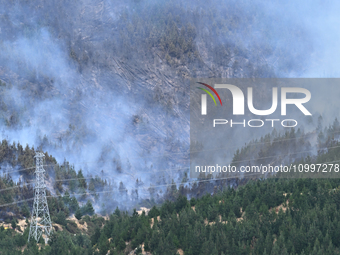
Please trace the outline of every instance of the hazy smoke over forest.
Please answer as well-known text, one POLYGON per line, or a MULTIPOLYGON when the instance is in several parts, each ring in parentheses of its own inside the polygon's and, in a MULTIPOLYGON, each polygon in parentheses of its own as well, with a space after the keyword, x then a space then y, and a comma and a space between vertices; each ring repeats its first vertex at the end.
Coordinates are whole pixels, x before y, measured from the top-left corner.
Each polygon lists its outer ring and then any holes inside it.
MULTIPOLYGON (((2 138, 43 149, 55 157, 60 164, 65 159, 75 166, 76 170, 82 168, 85 175, 103 175, 113 177, 116 183, 122 181, 127 188, 134 188, 137 177, 142 180, 146 188, 163 178, 168 183, 173 179, 180 182, 183 177, 184 168, 189 166, 189 77, 337 77, 339 73, 338 47, 338 3, 315 1, 193 1, 85 1, 20 1, 12 2, 0 0, 0 80, 8 85, 1 89, 1 109, 0 130, 2 138), (172 35, 178 42, 171 45, 172 35), (169 170, 181 168, 180 172, 169 170)), ((332 121, 335 115, 320 105, 313 105, 314 111, 322 114, 325 120, 332 121)), ((338 102, 327 91, 321 90, 328 102, 338 102)), ((245 134, 239 142, 241 147, 249 137, 245 134)), ((144 198, 149 194, 145 191, 144 198)))

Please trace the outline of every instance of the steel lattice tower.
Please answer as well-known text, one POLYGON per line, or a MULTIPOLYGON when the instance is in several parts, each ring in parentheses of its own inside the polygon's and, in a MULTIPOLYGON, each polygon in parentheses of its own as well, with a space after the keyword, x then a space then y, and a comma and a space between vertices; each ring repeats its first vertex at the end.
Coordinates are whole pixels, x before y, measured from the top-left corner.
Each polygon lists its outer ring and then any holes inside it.
POLYGON ((29 235, 28 240, 29 242, 32 237, 38 242, 42 235, 45 240, 47 242, 52 230, 52 228, 49 211, 46 195, 45 175, 45 171, 43 167, 43 160, 45 155, 41 152, 36 152, 35 159, 36 157, 36 168, 35 172, 36 176, 36 181, 34 189, 34 193, 35 193, 33 206, 31 220, 29 235))

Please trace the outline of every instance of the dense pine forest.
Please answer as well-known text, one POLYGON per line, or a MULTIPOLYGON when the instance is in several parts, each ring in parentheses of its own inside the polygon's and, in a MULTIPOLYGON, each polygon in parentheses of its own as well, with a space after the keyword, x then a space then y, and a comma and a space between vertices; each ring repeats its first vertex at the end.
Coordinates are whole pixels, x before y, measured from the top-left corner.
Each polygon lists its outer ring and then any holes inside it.
MULTIPOLYGON (((227 188, 212 195, 208 194, 198 199, 193 198, 189 200, 180 194, 174 202, 168 201, 158 207, 154 206, 147 214, 143 213, 139 214, 135 211, 131 214, 117 209, 107 218, 97 216, 81 215, 76 216, 79 220, 72 221, 67 219, 59 212, 54 219, 54 226, 55 230, 48 243, 44 244, 42 239, 38 245, 33 242, 27 243, 28 227, 24 231, 17 226, 15 218, 11 223, 12 228, 0 228, 0 254, 106 254, 110 249, 110 254, 146 254, 177 254, 243 254, 340 254, 340 215, 339 211, 340 199, 340 179, 268 179, 262 180, 250 181, 245 185, 237 189, 227 188), (86 224, 86 228, 80 227, 86 224)), ((69 199, 64 197, 56 202, 62 204, 69 199)))
MULTIPOLYGON (((0 254, 82 254, 122 254, 225 254, 336 254, 340 254, 340 215, 339 211, 340 199, 340 178, 322 179, 303 178, 249 179, 237 180, 237 185, 233 187, 225 180, 209 181, 208 177, 195 183, 189 189, 184 186, 186 180, 177 188, 175 182, 167 188, 164 202, 143 211, 126 211, 116 208, 113 213, 105 217, 95 214, 90 200, 72 195, 82 189, 87 189, 92 179, 82 182, 80 178, 75 184, 75 189, 68 189, 57 196, 48 198, 54 231, 47 245, 42 238, 38 244, 33 242, 27 243, 30 209, 28 203, 10 205, 1 208, 2 217, 6 216, 0 228, 0 254)), ((318 137, 318 155, 295 158, 298 163, 320 163, 338 160, 340 149, 336 140, 339 130, 339 124, 336 119, 331 126, 320 128, 311 134, 318 137)), ((282 135, 272 134, 254 142, 268 141, 258 148, 259 152, 272 147, 277 140, 270 138, 282 135)), ((15 189, 1 192, 2 204, 11 202, 17 194, 15 189)), ((8 174, 1 178, 1 188, 17 185, 8 174)), ((284 135, 283 142, 297 132, 293 129, 284 135)), ((2 153, 9 160, 18 158, 21 152, 12 156, 2 153)), ((21 145, 8 145, 4 140, 1 148, 11 146, 21 149, 21 145)), ((239 157, 248 150, 242 149, 234 154, 239 157)), ((20 158, 21 165, 25 163, 23 154, 20 158)), ((81 174, 80 169, 77 173, 73 168, 75 177, 81 174)), ((28 193, 33 190, 24 184, 28 193)), ((300 141, 307 135, 299 137, 295 140, 300 141)), ((47 159, 54 163, 53 157, 47 159)))

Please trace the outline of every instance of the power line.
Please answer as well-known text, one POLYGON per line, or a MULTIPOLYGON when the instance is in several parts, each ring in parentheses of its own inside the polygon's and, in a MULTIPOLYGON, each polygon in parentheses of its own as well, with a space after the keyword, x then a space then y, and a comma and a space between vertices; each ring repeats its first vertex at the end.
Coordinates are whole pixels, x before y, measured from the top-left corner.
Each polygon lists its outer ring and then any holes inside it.
MULTIPOLYGON (((309 133, 307 134, 293 138, 286 138, 275 141, 274 140, 267 142, 253 142, 248 144, 248 146, 253 146, 261 144, 275 143, 279 143, 284 141, 295 140, 300 139, 307 136, 315 135, 317 133, 309 133)), ((179 154, 181 155, 186 152, 175 152, 171 153, 165 153, 161 155, 157 156, 151 156, 153 155, 148 156, 144 156, 130 157, 127 159, 146 158, 157 158, 166 156, 179 154)), ((205 152, 219 150, 224 150, 236 148, 239 148, 239 146, 232 146, 232 147, 225 148, 227 147, 222 147, 208 150, 204 150, 190 151, 186 153, 192 153, 205 152)), ((98 163, 98 160, 94 161, 85 161, 73 163, 68 162, 69 165, 74 166, 72 165, 77 165, 89 163, 98 163)), ((10 173, 24 171, 29 169, 33 169, 36 167, 31 167, 27 168, 11 171, 6 172, 6 173, 10 173)), ((45 167, 58 165, 61 167, 65 165, 61 164, 60 165, 58 163, 54 164, 44 165, 45 167)), ((340 133, 340 131, 334 131, 327 134, 331 134, 340 133)))
POLYGON ((37 243, 42 236, 45 240, 46 243, 52 231, 52 227, 46 195, 45 175, 45 171, 43 167, 43 158, 46 156, 41 152, 36 152, 35 159, 36 157, 36 168, 35 172, 36 176, 36 184, 34 188, 34 200, 31 217, 30 227, 29 231, 28 242, 33 237, 37 243))
MULTIPOLYGON (((250 158, 242 160, 230 162, 233 163, 238 163, 250 161, 265 159, 277 157, 281 157, 293 155, 315 151, 315 149, 310 149, 312 150, 308 150, 292 153, 282 154, 270 156, 255 158, 250 158)), ((171 170, 167 169, 163 170, 158 170, 143 172, 142 173, 162 172, 165 171, 173 171, 170 169, 171 170)), ((325 148, 323 149, 330 149, 339 148, 340 146, 340 145, 336 145, 338 146, 334 146, 325 148)), ((6 172, 6 174, 23 170, 25 170, 26 169, 23 169, 14 171, 8 172, 6 172)), ((45 166, 55 166, 59 164, 51 164, 49 165, 42 165, 45 166)), ((173 170, 177 170, 186 169, 190 167, 185 167, 183 168, 175 169, 173 170)), ((89 177, 90 180, 93 177, 89 177)), ((124 174, 128 174, 130 173, 126 173, 124 174)), ((87 162, 82 162, 85 163, 87 162)), ((26 168, 29 169, 31 168, 26 168)), ((202 152, 204 152, 203 150, 202 152)))
POLYGON ((0 205, 0 207, 3 207, 16 204, 25 202, 29 201, 34 200, 34 198, 31 198, 23 200, 10 203, 0 205))
MULTIPOLYGON (((76 196, 89 195, 93 195, 105 193, 113 193, 118 191, 116 190, 112 190, 108 191, 91 192, 79 193, 74 193, 69 195, 76 196)), ((205 182, 217 180, 231 179, 240 178, 235 176, 233 177, 228 177, 216 179, 201 180, 197 181, 185 182, 186 184, 189 183, 205 182)), ((170 186, 180 184, 184 184, 182 183, 170 183, 172 184, 156 185, 154 187, 154 185, 147 188, 145 187, 140 189, 148 190, 150 188, 155 188, 159 187, 170 186)), ((33 200, 35 198, 31 198, 29 199, 23 200, 11 203, 4 204, 0 205, 0 207, 2 207, 15 204, 33 200)), ((63 195, 59 194, 61 195, 49 196, 45 196, 48 198, 62 197, 63 195)), ((246 176, 254 175, 258 175, 258 173, 254 174, 250 174, 246 176)), ((128 189, 127 189, 121 189, 119 190, 128 191, 128 189)))
MULTIPOLYGON (((261 175, 261 173, 255 173, 253 174, 244 174, 244 176, 243 177, 239 176, 233 176, 221 178, 208 179, 202 180, 198 180, 186 182, 175 183, 159 185, 153 185, 147 188, 145 187, 140 187, 139 189, 147 190, 150 188, 168 187, 169 186, 194 183, 199 183, 215 181, 230 179, 242 179, 246 178, 250 176, 261 175)), ((81 193, 77 193, 69 194, 74 196, 83 195, 93 195, 105 193, 113 193, 118 191, 116 190, 112 190, 108 191, 90 192, 81 193)), ((29 199, 23 200, 11 203, 4 204, 0 205, 0 207, 2 207, 6 206, 20 203, 33 200, 33 197, 29 199)), ((340 158, 339 160, 331 161, 320 163, 321 164, 327 164, 331 163, 340 162, 340 158)), ((45 196, 49 198, 58 197, 62 197, 63 195, 59 194, 61 195, 49 196, 45 196)), ((118 189, 121 190, 128 191, 128 189, 118 189)))
POLYGON ((7 171, 3 170, 4 175, 5 174, 9 174, 10 173, 24 171, 30 169, 34 169, 35 167, 36 166, 32 167, 16 170, 12 171, 7 171))
MULTIPOLYGON (((257 158, 241 160, 232 162, 233 163, 237 163, 251 161, 263 159, 293 155, 297 155, 297 154, 309 152, 314 151, 314 148, 313 150, 299 151, 301 152, 292 153, 277 155, 270 156, 257 158)), ((157 170, 142 172, 143 173, 150 173, 159 172, 179 170, 187 169, 190 167, 183 167, 185 168, 169 169, 161 170, 157 170)), ((280 142, 286 140, 294 140, 302 138, 300 137, 295 137, 297 138, 292 138, 282 139, 278 141, 265 142, 255 143, 251 145, 257 144, 261 144, 270 143, 280 142)), ((96 177, 88 177, 86 178, 76 178, 64 179, 54 180, 54 182, 64 181, 68 181, 84 179, 92 179, 96 177)), ((5 172, 6 174, 10 174, 10 173, 22 171, 35 168, 36 167, 30 167, 28 168, 5 172)), ((20 188, 20 184, 19 186, 11 187, 3 189, 0 189, 0 191, 4 191, 13 189, 18 188, 20 188)), ((331 147, 325 148, 326 149, 338 148, 339 146, 335 146, 331 147)), ((43 165, 46 166, 55 166, 58 164, 50 164, 48 165, 43 165)), ((309 135, 313 135, 313 133, 310 133, 303 136, 302 137, 309 135)), ((26 182, 26 184, 30 184, 35 182, 33 181, 31 182, 26 182)), ((112 179, 114 178, 106 176, 105 177, 105 178, 112 179)), ((210 150, 203 150, 200 152, 208 151, 210 150)), ((331 132, 334 133, 339 133, 339 131, 335 132, 331 132)), ((61 165, 62 168, 66 165, 61 165)), ((129 174, 129 173, 120 173, 123 174, 129 174)), ((90 163, 88 162, 81 162, 84 163, 90 163)), ((134 177, 135 176, 131 174, 130 175, 134 177)), ((98 162, 96 161, 91 161, 94 162, 98 162)))
MULTIPOLYGON (((252 161, 264 159, 282 157, 293 155, 295 155, 303 153, 315 151, 314 150, 313 148, 312 150, 300 151, 301 152, 283 154, 264 157, 246 159, 232 162, 230 163, 238 163, 252 161)), ((182 170, 190 168, 189 166, 187 167, 172 169, 157 170, 149 171, 145 171, 141 172, 142 174, 147 173, 163 172, 174 171, 182 170)), ((97 175, 93 177, 76 178, 64 179, 58 179, 53 181, 55 182, 64 181, 68 181, 84 179, 86 180, 89 179, 94 179, 97 177, 96 176, 101 177, 97 175)), ((19 186, 14 186, 16 187, 12 187, 4 189, 0 189, 0 193, 2 191, 9 190, 21 187, 19 186)), ((340 145, 336 146, 326 148, 328 149, 340 148, 340 145)), ((119 173, 121 174, 132 175, 133 178, 135 176, 129 173, 119 173)), ((24 183, 26 184, 30 184, 35 182, 33 181, 29 182, 24 183)), ((113 177, 111 177, 105 176, 105 178, 113 179, 113 177)), ((49 165, 47 166, 51 166, 53 165, 49 165)))

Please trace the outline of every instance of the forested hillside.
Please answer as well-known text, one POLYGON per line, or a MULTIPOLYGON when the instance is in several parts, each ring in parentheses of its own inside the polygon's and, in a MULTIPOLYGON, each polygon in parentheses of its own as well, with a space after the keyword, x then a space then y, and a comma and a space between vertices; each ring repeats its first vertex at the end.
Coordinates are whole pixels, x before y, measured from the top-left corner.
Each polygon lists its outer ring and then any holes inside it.
MULTIPOLYGON (((153 197, 156 202, 162 202, 166 188, 151 187, 181 182, 188 177, 189 153, 189 89, 190 77, 269 77, 284 76, 293 69, 300 74, 305 70, 309 54, 313 51, 307 28, 304 24, 290 20, 296 15, 291 13, 282 20, 273 11, 251 1, 221 1, 211 4, 201 0, 187 3, 178 0, 164 1, 111 1, 95 0, 90 3, 86 1, 21 1, 14 9, 11 2, 0 0, 0 120, 1 140, 7 140, 12 147, 13 142, 43 150, 58 161, 59 167, 54 168, 55 174, 48 170, 52 194, 63 193, 68 189, 72 193, 116 191, 117 196, 109 204, 99 200, 97 211, 113 211, 118 204, 122 209, 132 209, 136 204, 153 197), (86 182, 72 181, 52 181, 79 178, 88 178, 86 182), (126 188, 129 202, 119 199, 126 188), (32 13, 33 19, 27 18, 27 13, 32 13), (286 27, 285 22, 294 25, 286 27), (64 157, 70 164, 64 164, 64 157)), ((20 164, 21 168, 32 167, 34 153, 27 156, 25 164, 20 164)), ((29 180, 34 169, 23 173, 29 180)), ((238 147, 248 141, 238 141, 238 147)))
MULTIPOLYGON (((340 182, 335 171, 331 179, 297 179, 287 178, 263 180, 261 175, 244 176, 202 175, 197 180, 189 177, 190 147, 200 151, 208 150, 202 144, 190 143, 190 78, 236 78, 327 77, 328 68, 338 73, 337 56, 339 38, 333 37, 338 31, 335 3, 314 1, 298 4, 294 1, 218 0, 211 1, 153 0, 46 0, 16 1, 0 0, 0 254, 111 254, 197 255, 256 254, 340 254, 340 212, 340 182), (34 195, 35 165, 34 157, 37 150, 45 154, 43 166, 46 171, 46 195, 54 231, 48 242, 27 242, 34 195)), ((222 160, 227 165, 292 164, 314 164, 339 161, 340 126, 336 107, 330 112, 325 105, 337 96, 323 88, 311 92, 321 94, 327 99, 321 104, 313 104, 313 116, 300 122, 297 128, 257 130, 246 135, 243 129, 230 129, 221 140, 230 150, 222 160)), ((262 99, 267 91, 263 88, 256 91, 262 99)))
MULTIPOLYGON (((84 216, 77 224, 86 224, 87 229, 78 228, 73 220, 55 220, 63 230, 54 231, 48 245, 42 245, 38 253, 38 247, 33 242, 29 243, 23 254, 107 254, 109 249, 111 254, 141 254, 143 250, 151 254, 176 254, 177 251, 186 254, 274 254, 340 254, 340 249, 340 215, 339 211, 340 199, 340 179, 270 179, 264 180, 251 181, 236 190, 228 188, 213 195, 208 194, 199 199, 188 200, 180 195, 175 202, 165 202, 161 207, 153 207, 146 216, 144 212, 140 215, 135 211, 132 215, 117 209, 107 218, 84 216)), ((0 227, 0 251, 4 254, 21 254, 21 249, 26 247, 28 228, 24 231, 23 235, 11 229, 0 227)))
MULTIPOLYGON (((89 186, 97 182, 91 177, 88 181, 81 177, 81 171, 76 171, 65 163, 57 168, 56 174, 64 178, 75 177, 73 184, 65 183, 59 187, 55 185, 57 196, 48 198, 52 221, 55 230, 48 244, 36 246, 32 241, 27 248, 28 220, 25 227, 16 223, 21 222, 30 216, 30 209, 27 203, 9 205, 1 210, 4 221, 1 228, 1 247, 3 254, 21 254, 20 249, 24 250, 24 254, 106 254, 109 249, 111 254, 183 254, 257 254, 340 254, 340 245, 339 241, 340 233, 338 226, 340 221, 340 178, 326 179, 274 179, 210 180, 211 176, 187 185, 188 180, 184 178, 181 185, 174 183, 167 188, 163 198, 168 199, 164 203, 154 206, 145 213, 129 212, 117 208, 109 217, 93 216, 94 210, 91 201, 96 201, 96 194, 86 195, 90 190, 89 186)), ((304 134, 293 129, 283 135, 274 133, 256 142, 262 146, 257 146, 257 152, 270 151, 274 144, 290 141, 289 145, 299 148, 317 136, 318 150, 315 156, 295 157, 295 163, 311 164, 340 161, 338 156, 340 148, 337 141, 339 134, 339 124, 336 119, 332 125, 324 128, 321 126, 314 132, 304 134)), ((18 164, 30 166, 25 160, 35 149, 27 147, 24 151, 20 144, 9 145, 4 139, 1 145, 1 156, 10 164, 18 164)), ((0 191, 2 204, 31 197, 33 192, 30 184, 21 184, 21 194, 14 189, 0 191)), ((1 178, 1 188, 11 188, 17 185, 8 174, 1 178)), ((243 149, 235 153, 238 158, 249 149, 243 149)), ((46 154, 48 163, 56 161, 46 154)), ((156 202, 144 201, 148 206, 156 202)), ((98 176, 97 183, 103 183, 98 176)))
MULTIPOLYGON (((206 176, 202 175, 200 181, 191 181, 185 173, 181 181, 168 184, 163 180, 157 181, 149 186, 145 185, 140 179, 136 179, 132 189, 128 189, 125 182, 118 182, 103 172, 99 172, 96 176, 84 175, 82 169, 77 169, 65 160, 62 164, 58 164, 55 158, 46 152, 45 159, 47 182, 49 189, 47 194, 56 198, 48 198, 55 201, 62 196, 66 197, 71 196, 83 206, 90 200, 97 212, 104 215, 113 211, 118 205, 117 196, 123 196, 130 201, 132 207, 151 206, 162 203, 166 200, 175 200, 178 195, 199 198, 208 193, 212 194, 228 186, 236 188, 251 179, 261 178, 261 175, 252 173, 241 178, 224 177, 222 173, 216 177, 210 175, 206 176), (138 194, 143 191, 148 192, 150 199, 138 200, 138 194), (164 193, 160 197, 156 190, 160 187, 164 189, 164 193), (107 198, 111 203, 103 203, 107 198)), ((292 129, 283 133, 279 132, 274 129, 272 133, 251 142, 235 152, 232 164, 237 165, 252 165, 269 164, 273 165, 292 162, 296 164, 315 164, 328 162, 340 163, 339 155, 340 147, 338 140, 340 136, 340 125, 336 118, 331 125, 322 128, 321 115, 316 130, 308 132, 292 129)), ((1 217, 8 218, 9 212, 19 213, 27 202, 30 206, 31 201, 17 204, 15 202, 33 198, 33 191, 34 177, 33 172, 35 167, 33 159, 35 150, 27 145, 24 150, 20 143, 9 144, 7 140, 3 140, 0 145, 0 161, 3 162, 2 169, 4 173, 0 178, 0 205, 5 205, 1 211, 1 217)), ((66 216, 77 211, 78 206, 72 205, 66 212, 66 216)), ((52 214, 56 213, 60 208, 56 211, 52 205, 52 214)), ((293 177, 297 177, 300 173, 294 173, 293 177)), ((126 210, 126 208, 120 206, 120 210, 126 210)), ((68 201, 66 207, 70 206, 68 201)), ((62 205, 60 210, 64 211, 62 205)))
MULTIPOLYGON (((73 180, 74 184, 67 183, 59 187, 55 186, 57 193, 63 187, 63 195, 48 198, 52 221, 55 230, 48 244, 37 245, 31 242, 27 246, 28 220, 25 227, 16 223, 21 222, 30 216, 30 209, 27 203, 9 205, 1 210, 4 221, 1 228, 1 247, 3 254, 20 254, 23 249, 25 254, 106 254, 109 249, 111 254, 146 254, 177 254, 245 254, 340 254, 339 229, 340 180, 336 178, 332 179, 283 179, 251 180, 246 178, 242 180, 209 180, 210 176, 187 186, 183 185, 189 180, 184 179, 181 185, 171 184, 164 195, 167 200, 163 204, 154 206, 146 213, 126 212, 117 208, 109 217, 93 216, 94 209, 90 200, 97 195, 77 195, 76 199, 73 194, 82 190, 88 192, 90 183, 96 182, 94 178, 73 180), (187 196, 193 197, 187 201, 187 196), (77 199, 82 202, 80 206, 77 199)), ((330 127, 320 128, 315 132, 303 135, 293 129, 283 136, 282 143, 288 139, 295 141, 307 140, 314 136, 318 137, 319 149, 316 156, 296 157, 296 162, 307 164, 339 160, 339 148, 337 140, 339 129, 338 121, 336 119, 330 127)), ((29 167, 32 163, 25 163, 25 158, 32 154, 33 148, 22 150, 20 144, 9 145, 4 139, 1 145, 1 155, 10 164, 21 164, 29 167)), ((20 193, 13 189, 1 191, 1 204, 32 197, 32 187, 22 183, 20 193)), ((81 171, 76 172, 72 167, 65 171, 66 161, 55 173, 63 177, 80 177, 81 171), (64 175, 71 172, 70 176, 64 175)), ((17 185, 8 174, 1 178, 1 188, 11 188, 17 185)), ((272 142, 269 136, 256 142, 262 142, 257 151, 268 150, 276 140, 272 142)), ((46 159, 51 163, 54 159, 46 154, 46 159)), ((247 150, 242 149, 236 156, 247 150)), ((282 137, 277 133, 275 137, 282 137)))

